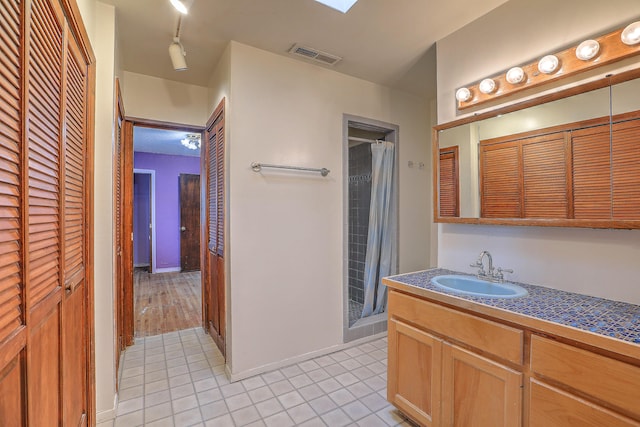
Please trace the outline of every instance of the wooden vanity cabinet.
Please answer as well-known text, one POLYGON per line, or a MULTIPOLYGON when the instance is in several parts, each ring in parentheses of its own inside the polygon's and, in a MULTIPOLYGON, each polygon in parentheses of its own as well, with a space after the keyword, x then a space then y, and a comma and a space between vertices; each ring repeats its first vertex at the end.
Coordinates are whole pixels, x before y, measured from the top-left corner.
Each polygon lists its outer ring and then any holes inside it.
POLYGON ((543 337, 531 335, 531 377, 529 381, 529 425, 533 427, 554 427, 578 425, 588 427, 640 426, 640 422, 634 421, 626 415, 640 420, 640 367, 599 354, 543 337))
POLYGON ((391 290, 389 294, 388 352, 388 400, 421 425, 432 427, 440 426, 517 427, 521 425, 523 373, 506 365, 503 361, 518 365, 522 363, 523 339, 522 331, 391 290))
MULTIPOLYGON (((465 304, 463 309, 451 308, 436 301, 390 288, 388 310, 388 400, 421 426, 526 427, 640 427, 640 354, 624 345, 626 356, 618 356, 605 340, 600 347, 582 340, 572 330, 570 340, 562 337, 564 327, 557 325, 553 327, 559 335, 543 333, 535 325, 524 323, 521 329, 506 325, 500 317, 473 315, 473 303, 465 304)), ((509 324, 518 323, 517 317, 510 316, 509 324)))

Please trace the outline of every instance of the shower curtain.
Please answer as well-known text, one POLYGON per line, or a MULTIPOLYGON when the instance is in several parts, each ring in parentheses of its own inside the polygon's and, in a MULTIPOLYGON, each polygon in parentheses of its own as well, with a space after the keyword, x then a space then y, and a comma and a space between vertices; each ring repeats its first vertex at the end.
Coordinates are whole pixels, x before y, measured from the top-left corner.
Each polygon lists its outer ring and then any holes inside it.
POLYGON ((381 282, 381 278, 396 273, 396 250, 397 232, 395 219, 396 215, 396 204, 394 190, 394 143, 386 141, 371 145, 372 157, 372 177, 368 235, 364 276, 364 301, 362 317, 384 312, 386 307, 386 288, 381 282))

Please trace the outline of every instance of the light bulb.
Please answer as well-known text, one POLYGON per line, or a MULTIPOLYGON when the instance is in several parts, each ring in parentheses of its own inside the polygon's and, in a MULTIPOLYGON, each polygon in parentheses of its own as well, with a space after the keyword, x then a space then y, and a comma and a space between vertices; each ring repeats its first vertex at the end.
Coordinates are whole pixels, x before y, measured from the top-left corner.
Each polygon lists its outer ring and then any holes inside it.
POLYGON ((188 12, 188 10, 186 6, 183 1, 179 0, 170 0, 170 2, 174 7, 177 10, 181 13, 183 14, 187 14, 188 12))
POLYGON ((524 79, 525 75, 524 70, 520 67, 514 67, 510 69, 509 69, 507 73, 506 74, 506 79, 510 84, 514 84, 521 83, 524 79))
POLYGON ((634 45, 640 43, 640 20, 630 24, 622 31, 621 35, 621 39, 624 44, 629 45, 634 45))
POLYGON ((586 61, 591 59, 595 57, 598 53, 600 49, 599 43, 595 40, 586 40, 580 43, 576 49, 576 57, 581 60, 586 61))
POLYGON ((557 69, 559 62, 557 57, 553 55, 547 55, 540 60, 538 64, 538 70, 545 74, 551 74, 557 69))
POLYGON ((481 92, 485 94, 489 94, 494 91, 496 87, 496 82, 492 79, 489 78, 482 80, 479 86, 480 93, 481 92))
POLYGON ((467 88, 461 88, 457 90, 455 95, 457 100, 460 102, 464 102, 468 101, 471 97, 471 93, 469 89, 467 88))

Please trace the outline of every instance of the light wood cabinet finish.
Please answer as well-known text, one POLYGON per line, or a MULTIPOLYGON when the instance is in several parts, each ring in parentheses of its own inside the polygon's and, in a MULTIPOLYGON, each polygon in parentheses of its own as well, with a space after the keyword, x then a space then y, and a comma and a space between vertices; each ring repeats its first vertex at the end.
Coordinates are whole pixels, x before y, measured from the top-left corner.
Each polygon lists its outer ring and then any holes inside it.
POLYGON ((640 426, 639 423, 571 394, 531 378, 529 386, 530 404, 529 427, 562 427, 569 426, 592 427, 619 427, 640 426))
POLYGON ((520 365, 523 358, 523 331, 495 322, 458 311, 401 293, 391 292, 389 296, 390 315, 402 319, 454 341, 466 344, 479 350, 520 365))
POLYGON ((443 345, 442 381, 442 413, 443 425, 449 426, 500 427, 520 427, 522 417, 522 381, 523 374, 477 354, 454 345, 447 344, 443 345))
POLYGON ((468 301, 461 304, 459 299, 439 293, 431 301, 422 289, 411 295, 407 289, 394 289, 395 282, 385 281, 390 286, 388 311, 389 321, 388 400, 422 426, 520 426, 531 427, 612 426, 640 426, 640 346, 626 345, 594 345, 588 332, 577 333, 573 328, 563 337, 561 325, 556 325, 557 337, 535 327, 543 324, 523 318, 522 329, 512 326, 518 323, 516 313, 506 312, 503 319, 497 310, 493 316, 485 313, 484 306, 468 301), (445 306, 449 297, 452 305, 461 307, 452 308, 445 306), (580 339, 580 334, 584 334, 584 344, 580 339))
POLYGON ((398 320, 390 319, 388 326, 389 348, 388 356, 389 360, 387 397, 389 401, 394 402, 400 409, 425 426, 440 426, 441 379, 440 381, 442 348, 442 341, 432 335, 398 320))
POLYGON ((634 416, 640 418, 640 367, 626 363, 585 350, 537 336, 532 336, 531 343, 531 369, 538 376, 562 383, 577 391, 628 412, 634 416))

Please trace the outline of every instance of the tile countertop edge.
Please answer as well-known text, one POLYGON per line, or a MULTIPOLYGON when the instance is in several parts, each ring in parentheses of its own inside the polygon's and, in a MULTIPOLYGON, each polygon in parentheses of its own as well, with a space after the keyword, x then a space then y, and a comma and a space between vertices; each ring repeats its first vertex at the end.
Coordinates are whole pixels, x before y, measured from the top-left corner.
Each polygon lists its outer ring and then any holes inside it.
POLYGON ((532 316, 515 312, 503 308, 490 306, 477 301, 473 301, 434 290, 400 282, 391 278, 383 278, 383 284, 390 288, 415 296, 474 313, 490 317, 496 320, 507 322, 539 334, 547 334, 578 342, 595 347, 640 361, 640 345, 635 343, 566 325, 532 316))

